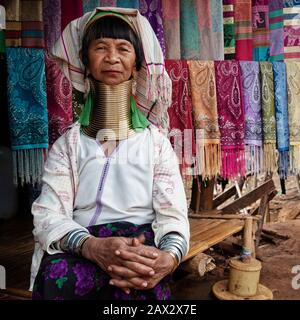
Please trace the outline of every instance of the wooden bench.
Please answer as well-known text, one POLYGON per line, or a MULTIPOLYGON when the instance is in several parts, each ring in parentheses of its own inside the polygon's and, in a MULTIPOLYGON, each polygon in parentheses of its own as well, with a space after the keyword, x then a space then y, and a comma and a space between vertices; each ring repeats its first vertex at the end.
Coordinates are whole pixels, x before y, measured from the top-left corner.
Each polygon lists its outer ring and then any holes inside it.
MULTIPOLYGON (((255 189, 239 197, 237 187, 233 186, 214 199, 207 199, 199 200, 199 194, 193 189, 195 198, 195 193, 198 200, 192 198, 191 205, 195 207, 195 202, 198 210, 191 209, 189 213, 189 218, 191 235, 190 240, 190 249, 187 256, 183 259, 183 269, 188 270, 187 263, 191 265, 190 260, 212 246, 217 244, 229 237, 242 231, 245 225, 245 220, 250 217, 253 221, 253 232, 251 241, 252 243, 251 250, 255 257, 255 250, 258 246, 263 225, 269 201, 277 194, 273 179, 269 179, 255 189), (236 199, 219 210, 216 208, 235 195, 236 199), (245 214, 239 212, 257 202, 259 202, 249 213, 245 214)), ((206 183, 207 193, 205 187, 201 191, 201 197, 203 198, 212 196, 212 186, 206 183)), ((239 188, 243 185, 243 181, 239 181, 239 188)))

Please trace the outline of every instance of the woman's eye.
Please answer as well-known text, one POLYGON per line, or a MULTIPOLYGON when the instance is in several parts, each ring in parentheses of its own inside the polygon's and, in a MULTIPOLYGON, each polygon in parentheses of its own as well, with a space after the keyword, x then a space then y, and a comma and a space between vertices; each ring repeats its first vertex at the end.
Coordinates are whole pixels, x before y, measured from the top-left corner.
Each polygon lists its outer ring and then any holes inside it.
POLYGON ((121 47, 119 50, 123 52, 129 52, 129 49, 125 47, 121 47))

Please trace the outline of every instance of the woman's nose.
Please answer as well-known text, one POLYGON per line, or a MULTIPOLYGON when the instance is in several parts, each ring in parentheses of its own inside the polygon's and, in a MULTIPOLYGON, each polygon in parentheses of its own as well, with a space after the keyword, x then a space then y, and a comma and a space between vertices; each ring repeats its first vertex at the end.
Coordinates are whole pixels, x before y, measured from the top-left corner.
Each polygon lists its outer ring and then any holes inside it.
POLYGON ((110 63, 114 63, 118 62, 119 56, 118 58, 117 50, 113 48, 110 48, 107 52, 106 57, 105 55, 106 60, 104 60, 110 63))

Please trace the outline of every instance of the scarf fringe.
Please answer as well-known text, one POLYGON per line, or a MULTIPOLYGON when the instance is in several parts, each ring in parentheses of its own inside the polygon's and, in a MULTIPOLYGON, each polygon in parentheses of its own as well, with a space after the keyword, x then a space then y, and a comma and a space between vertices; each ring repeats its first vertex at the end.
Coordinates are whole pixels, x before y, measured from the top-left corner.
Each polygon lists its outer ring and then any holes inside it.
POLYGON ((41 182, 43 172, 44 164, 44 159, 46 155, 47 151, 46 149, 27 149, 23 150, 17 150, 12 152, 13 162, 13 170, 14 168, 13 180, 15 185, 18 185, 18 180, 23 187, 24 183, 31 184, 33 185, 41 182))
POLYGON ((263 147, 264 165, 264 171, 268 174, 274 173, 277 172, 278 168, 278 153, 276 149, 276 142, 267 142, 269 143, 264 143, 263 147))
POLYGON ((245 176, 245 150, 234 147, 234 148, 229 149, 229 148, 221 151, 221 176, 225 179, 229 178, 227 179, 235 178, 239 176, 245 176))
POLYGON ((288 174, 289 164, 289 151, 282 151, 280 152, 279 153, 279 159, 278 163, 279 165, 278 172, 281 179, 286 179, 288 174))
POLYGON ((208 144, 200 145, 202 144, 197 144, 196 149, 197 147, 196 162, 195 171, 197 175, 201 175, 204 178, 209 178, 209 179, 220 174, 221 158, 221 149, 220 144, 208 144))
POLYGON ((291 145, 290 148, 290 169, 291 173, 296 175, 299 174, 300 174, 300 145, 291 145))
POLYGON ((245 146, 245 150, 246 162, 247 172, 250 172, 252 175, 256 175, 262 172, 263 166, 263 150, 261 146, 253 145, 247 145, 245 146))

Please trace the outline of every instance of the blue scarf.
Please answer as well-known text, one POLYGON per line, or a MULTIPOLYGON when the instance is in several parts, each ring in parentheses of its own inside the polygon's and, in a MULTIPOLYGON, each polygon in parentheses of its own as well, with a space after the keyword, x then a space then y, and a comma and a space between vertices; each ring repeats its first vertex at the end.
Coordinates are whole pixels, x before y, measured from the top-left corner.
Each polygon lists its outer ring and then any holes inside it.
POLYGON ((277 61, 272 63, 273 65, 274 83, 275 103, 276 125, 277 144, 277 148, 279 152, 279 175, 281 179, 285 179, 287 177, 289 164, 289 136, 288 113, 288 103, 287 88, 286 67, 284 62, 277 61))

